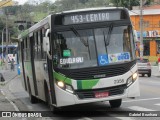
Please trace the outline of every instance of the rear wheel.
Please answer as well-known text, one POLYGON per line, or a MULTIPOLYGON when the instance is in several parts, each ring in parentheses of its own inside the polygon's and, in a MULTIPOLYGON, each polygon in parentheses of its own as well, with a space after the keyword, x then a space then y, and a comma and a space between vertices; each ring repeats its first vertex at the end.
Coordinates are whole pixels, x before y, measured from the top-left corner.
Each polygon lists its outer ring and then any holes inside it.
POLYGON ((149 76, 147 77, 151 77, 151 73, 146 74, 149 76))
POLYGON ((123 99, 118 99, 116 100, 110 100, 109 102, 111 107, 114 108, 119 108, 121 106, 122 100, 123 99))

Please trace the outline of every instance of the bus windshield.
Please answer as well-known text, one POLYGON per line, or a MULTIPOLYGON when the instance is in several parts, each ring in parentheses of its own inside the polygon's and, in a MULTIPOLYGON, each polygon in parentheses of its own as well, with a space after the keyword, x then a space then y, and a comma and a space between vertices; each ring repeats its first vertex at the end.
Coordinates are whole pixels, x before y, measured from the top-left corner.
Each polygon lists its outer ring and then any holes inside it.
POLYGON ((110 30, 110 27, 91 29, 80 30, 76 30, 78 34, 75 34, 75 30, 66 31, 62 32, 58 32, 54 34, 54 39, 55 37, 54 44, 53 58, 54 66, 56 67, 66 69, 73 69, 90 67, 103 66, 120 63, 128 61, 131 61, 133 58, 133 52, 131 51, 135 50, 130 46, 133 46, 133 40, 132 31, 130 26, 113 26, 112 30, 110 30))

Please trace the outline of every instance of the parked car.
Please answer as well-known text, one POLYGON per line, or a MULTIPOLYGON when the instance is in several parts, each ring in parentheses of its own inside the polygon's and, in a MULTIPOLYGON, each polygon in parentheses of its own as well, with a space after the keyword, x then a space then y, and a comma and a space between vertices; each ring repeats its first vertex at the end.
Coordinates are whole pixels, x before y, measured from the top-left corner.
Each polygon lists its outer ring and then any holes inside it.
POLYGON ((147 77, 151 77, 151 65, 148 59, 144 58, 137 58, 138 72, 140 74, 143 76, 146 74, 149 76, 147 77))

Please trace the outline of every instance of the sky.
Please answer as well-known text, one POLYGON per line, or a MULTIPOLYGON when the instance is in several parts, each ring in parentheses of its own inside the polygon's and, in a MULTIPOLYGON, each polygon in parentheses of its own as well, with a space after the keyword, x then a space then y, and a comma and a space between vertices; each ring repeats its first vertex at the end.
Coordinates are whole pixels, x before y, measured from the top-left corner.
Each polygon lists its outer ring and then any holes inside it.
MULTIPOLYGON (((16 1, 20 4, 18 5, 23 5, 24 3, 28 1, 29 0, 14 0, 12 1, 16 1)), ((56 0, 51 0, 49 1, 54 2, 56 0)), ((40 1, 38 0, 32 0, 35 1, 40 1)))

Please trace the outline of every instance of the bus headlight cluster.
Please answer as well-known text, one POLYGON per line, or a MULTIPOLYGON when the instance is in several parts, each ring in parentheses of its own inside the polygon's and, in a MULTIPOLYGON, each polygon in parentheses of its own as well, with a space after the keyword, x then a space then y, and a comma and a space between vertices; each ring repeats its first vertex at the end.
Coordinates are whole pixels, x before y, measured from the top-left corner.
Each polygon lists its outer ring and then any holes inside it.
POLYGON ((67 90, 65 91, 69 92, 73 94, 74 93, 73 90, 72 86, 66 84, 62 81, 57 81, 57 86, 61 88, 62 89, 67 90))
POLYGON ((65 86, 63 81, 58 81, 57 84, 59 87, 63 89, 64 87, 65 86))
POLYGON ((137 79, 138 75, 138 73, 136 71, 132 76, 128 78, 127 83, 127 87, 128 87, 137 79))

